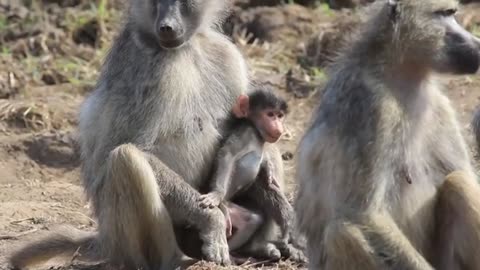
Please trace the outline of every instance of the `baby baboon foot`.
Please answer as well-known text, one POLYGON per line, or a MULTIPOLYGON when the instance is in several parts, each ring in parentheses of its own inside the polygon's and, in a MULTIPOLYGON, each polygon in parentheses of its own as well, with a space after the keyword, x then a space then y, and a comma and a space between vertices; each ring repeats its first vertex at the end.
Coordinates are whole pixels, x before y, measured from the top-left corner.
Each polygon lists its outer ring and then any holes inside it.
POLYGON ((206 208, 212 208, 220 206, 221 198, 220 194, 219 194, 215 192, 210 192, 212 193, 205 194, 200 196, 199 200, 200 204, 201 207, 206 208))
POLYGON ((281 259, 281 253, 279 249, 273 244, 271 243, 269 243, 264 246, 264 247, 259 249, 258 252, 261 257, 265 257, 267 259, 277 261, 281 259))

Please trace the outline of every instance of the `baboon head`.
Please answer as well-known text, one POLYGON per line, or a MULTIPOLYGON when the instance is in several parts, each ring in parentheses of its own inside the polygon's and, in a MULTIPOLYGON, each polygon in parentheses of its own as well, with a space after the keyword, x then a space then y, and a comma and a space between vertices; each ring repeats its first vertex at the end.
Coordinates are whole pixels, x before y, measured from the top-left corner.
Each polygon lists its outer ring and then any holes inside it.
POLYGON ((153 39, 161 48, 168 49, 174 49, 179 47, 188 42, 195 33, 205 27, 209 27, 220 20, 224 16, 221 16, 225 8, 225 0, 131 0, 131 6, 130 11, 131 19, 141 32, 148 35, 149 39, 153 39))
POLYGON ((454 16, 458 8, 458 2, 454 0, 387 0, 387 7, 389 15, 394 27, 393 34, 394 46, 400 51, 403 58, 421 66, 422 64, 427 69, 432 69, 437 72, 444 73, 463 74, 476 73, 480 64, 480 40, 471 34, 458 24, 454 16))

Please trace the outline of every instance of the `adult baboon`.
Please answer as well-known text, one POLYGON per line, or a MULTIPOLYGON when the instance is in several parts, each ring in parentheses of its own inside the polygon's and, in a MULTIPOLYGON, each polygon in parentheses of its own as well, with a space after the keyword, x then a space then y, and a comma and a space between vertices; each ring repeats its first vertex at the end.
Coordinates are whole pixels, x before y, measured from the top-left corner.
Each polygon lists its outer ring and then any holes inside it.
MULTIPOLYGON (((225 217, 218 208, 206 209, 198 206, 199 188, 206 182, 226 120, 237 97, 247 91, 248 81, 245 62, 237 48, 224 36, 217 31, 216 25, 223 17, 226 1, 208 0, 131 0, 126 23, 115 42, 105 62, 96 88, 81 109, 79 127, 83 164, 82 169, 85 189, 89 199, 93 202, 94 213, 98 220, 98 235, 81 238, 70 238, 62 235, 33 244, 13 255, 11 261, 14 266, 20 267, 60 252, 73 252, 80 246, 91 244, 112 263, 124 265, 129 268, 156 269, 170 269, 190 261, 178 247, 173 232, 172 222, 176 226, 191 226, 197 229, 203 243, 201 250, 206 259, 219 263, 228 264, 230 260, 225 230, 225 217)), ((259 237, 254 247, 268 255, 277 249, 259 237)), ((275 167, 280 168, 282 160, 276 148, 268 147, 268 156, 275 167)), ((277 181, 283 181, 283 175, 275 175, 277 181)))
POLYGON ((434 73, 470 74, 478 71, 480 60, 480 42, 456 23, 454 16, 458 4, 452 0, 382 0, 372 6, 373 15, 363 30, 334 66, 321 103, 309 128, 299 146, 298 175, 300 186, 296 207, 301 228, 307 234, 310 269, 454 269, 480 269, 480 257, 477 253, 480 248, 480 189, 476 180, 456 116, 448 98, 440 91, 434 73))

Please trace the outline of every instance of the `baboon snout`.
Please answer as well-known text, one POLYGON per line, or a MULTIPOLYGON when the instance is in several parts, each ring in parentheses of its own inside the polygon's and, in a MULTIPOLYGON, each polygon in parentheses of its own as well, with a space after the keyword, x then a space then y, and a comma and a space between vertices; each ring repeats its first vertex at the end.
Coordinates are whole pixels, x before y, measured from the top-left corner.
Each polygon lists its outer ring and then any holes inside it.
POLYGON ((173 22, 171 23, 166 22, 164 23, 159 24, 158 31, 159 36, 161 40, 169 41, 170 40, 175 40, 183 36, 183 30, 178 24, 173 22))

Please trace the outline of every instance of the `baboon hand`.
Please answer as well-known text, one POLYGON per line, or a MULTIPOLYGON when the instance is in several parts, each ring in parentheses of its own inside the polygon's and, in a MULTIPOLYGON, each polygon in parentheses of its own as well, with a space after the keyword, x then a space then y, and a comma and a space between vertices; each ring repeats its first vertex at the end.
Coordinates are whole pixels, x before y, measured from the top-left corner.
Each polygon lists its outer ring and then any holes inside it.
POLYGON ((223 197, 219 192, 215 192, 215 191, 207 194, 201 195, 199 199, 200 205, 203 208, 214 208, 219 206, 222 200, 222 196, 223 197))
POLYGON ((224 215, 218 208, 213 209, 207 211, 212 211, 212 218, 209 223, 200 233, 200 237, 203 243, 202 252, 206 260, 219 264, 224 265, 230 265, 230 257, 228 244, 227 239, 225 232, 226 228, 226 223, 224 215))

